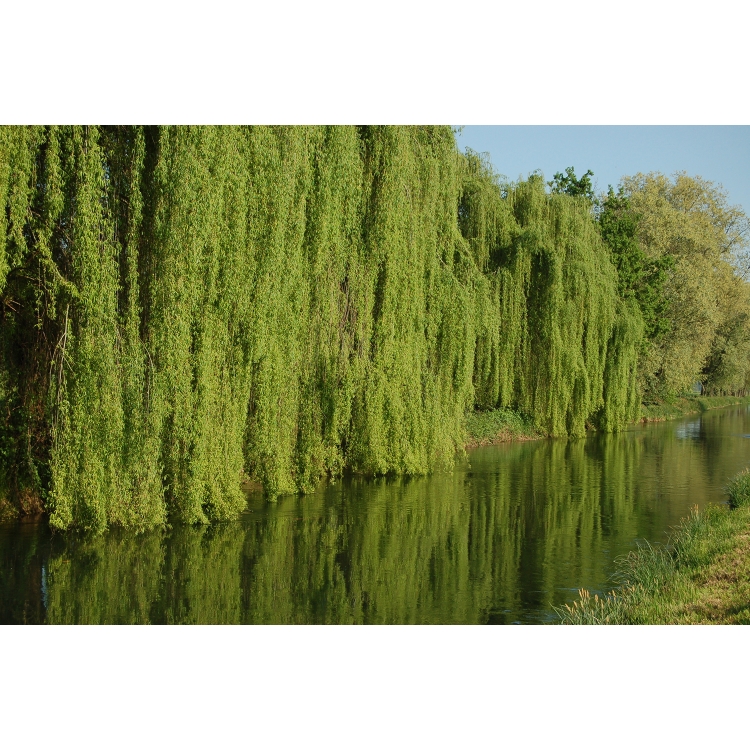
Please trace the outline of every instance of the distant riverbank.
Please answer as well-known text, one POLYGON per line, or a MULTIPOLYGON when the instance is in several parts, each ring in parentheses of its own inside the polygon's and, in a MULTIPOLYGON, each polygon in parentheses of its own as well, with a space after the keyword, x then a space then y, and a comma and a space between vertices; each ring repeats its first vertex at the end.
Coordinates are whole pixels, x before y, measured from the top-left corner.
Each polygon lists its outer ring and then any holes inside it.
POLYGON ((648 422, 676 419, 713 409, 736 405, 750 404, 750 397, 718 396, 706 396, 691 395, 681 397, 670 403, 654 404, 641 406, 641 416, 639 421, 648 422))
POLYGON ((620 588, 601 599, 581 589, 577 602, 558 610, 563 624, 750 624, 750 472, 747 468, 732 480, 727 488, 729 506, 710 506, 700 513, 695 509, 678 527, 667 546, 643 547, 620 560, 615 578, 620 584, 620 588))
MULTIPOLYGON (((529 417, 513 410, 503 408, 481 412, 473 412, 467 418, 467 436, 465 445, 467 449, 506 442, 535 440, 548 437, 547 433, 529 417)), ((750 404, 750 397, 708 396, 689 395, 677 398, 673 403, 642 405, 638 422, 656 422, 676 419, 714 409, 737 405, 750 404)))

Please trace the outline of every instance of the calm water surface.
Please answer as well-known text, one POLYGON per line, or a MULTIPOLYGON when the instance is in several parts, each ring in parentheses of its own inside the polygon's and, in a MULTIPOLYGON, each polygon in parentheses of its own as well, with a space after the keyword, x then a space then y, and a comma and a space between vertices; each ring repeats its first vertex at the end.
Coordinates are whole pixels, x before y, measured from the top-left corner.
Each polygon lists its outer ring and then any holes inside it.
POLYGON ((556 621, 552 606, 574 601, 578 587, 604 593, 612 587, 613 560, 646 540, 660 543, 692 506, 725 502, 725 483, 750 462, 750 408, 723 409, 679 421, 639 426, 619 435, 510 444, 477 449, 451 473, 410 480, 351 480, 329 485, 309 496, 281 498, 276 504, 250 494, 247 511, 238 522, 206 528, 178 527, 141 534, 113 531, 95 539, 50 533, 44 524, 22 523, 0 527, 0 623, 532 623, 556 621))

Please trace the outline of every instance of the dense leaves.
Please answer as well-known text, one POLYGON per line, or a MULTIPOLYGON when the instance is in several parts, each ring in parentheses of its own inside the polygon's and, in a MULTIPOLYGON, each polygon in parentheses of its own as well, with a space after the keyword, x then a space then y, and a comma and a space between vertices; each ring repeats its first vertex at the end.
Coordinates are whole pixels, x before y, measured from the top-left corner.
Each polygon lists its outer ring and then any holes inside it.
POLYGON ((750 382, 750 288, 740 272, 747 252, 748 220, 740 207, 729 205, 724 190, 706 180, 677 172, 672 179, 657 173, 646 174, 623 179, 621 200, 626 200, 628 209, 638 216, 637 240, 648 259, 646 266, 657 270, 646 275, 658 281, 646 297, 641 293, 639 298, 652 345, 644 355, 640 367, 641 377, 648 398, 669 398, 690 388, 698 380, 710 392, 721 394, 743 393, 750 382), (660 335, 660 328, 669 335, 660 335))
POLYGON ((661 337, 669 331, 669 320, 667 316, 667 300, 662 292, 668 273, 674 265, 674 258, 667 254, 652 259, 644 252, 638 240, 638 230, 639 216, 633 212, 629 200, 620 189, 616 195, 611 186, 598 217, 602 237, 611 252, 612 260, 618 272, 618 293, 622 299, 634 298, 643 317, 645 340, 649 342, 661 337))
POLYGON ((497 182, 487 163, 474 154, 467 155, 469 175, 459 211, 461 227, 490 284, 490 305, 484 319, 489 321, 479 337, 475 362, 476 402, 481 408, 510 407, 527 412, 552 435, 583 435, 587 421, 596 421, 608 429, 616 429, 634 417, 639 403, 634 386, 635 363, 642 330, 629 312, 619 305, 616 291, 617 275, 587 202, 561 194, 547 195, 542 177, 533 174, 527 182, 503 187, 497 182))
MULTIPOLYGON (((588 423, 613 431, 635 416, 639 401, 637 374, 643 331, 652 336, 660 308, 647 318, 653 264, 665 253, 648 251, 640 223, 637 235, 649 259, 603 236, 591 208, 589 176, 557 175, 557 191, 548 195, 541 174, 514 185, 503 185, 480 155, 458 153, 452 131, 443 127, 144 127, 0 127, 0 481, 0 506, 17 513, 47 509, 54 527, 159 526, 169 519, 198 523, 233 517, 244 505, 241 480, 258 480, 270 496, 311 490, 321 477, 349 470, 367 475, 424 473, 449 464, 464 444, 466 415, 474 408, 507 407, 522 411, 554 435, 583 435, 588 423)), ((702 356, 716 383, 732 378, 746 351, 728 307, 702 356)), ((612 206, 612 221, 629 221, 629 210, 612 206)), ((633 239, 630 227, 613 234, 633 239)))
POLYGON ((591 179, 594 173, 589 170, 579 178, 576 177, 574 167, 567 167, 564 173, 557 173, 553 176, 553 180, 548 183, 552 193, 559 194, 565 194, 576 197, 582 197, 594 203, 595 197, 593 186, 591 179))

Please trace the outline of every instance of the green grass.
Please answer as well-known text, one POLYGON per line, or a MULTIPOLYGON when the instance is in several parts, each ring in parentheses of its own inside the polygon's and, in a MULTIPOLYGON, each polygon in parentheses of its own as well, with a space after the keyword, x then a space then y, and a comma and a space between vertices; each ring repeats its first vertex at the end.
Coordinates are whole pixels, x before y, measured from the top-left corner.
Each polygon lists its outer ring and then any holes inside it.
POLYGON ((699 413, 709 410, 734 405, 746 404, 750 403, 750 397, 714 396, 702 396, 690 394, 678 398, 671 402, 666 402, 641 406, 640 421, 661 421, 679 418, 691 414, 699 413))
POLYGON ((467 418, 467 436, 466 447, 473 447, 517 440, 529 440, 541 438, 547 436, 534 422, 532 418, 509 409, 495 409, 488 411, 470 413, 467 418))
MULTIPOLYGON (((467 416, 466 425, 467 437, 466 444, 467 448, 517 440, 529 440, 547 437, 547 433, 534 422, 533 418, 510 409, 499 408, 494 410, 472 412, 467 416)), ((688 415, 733 405, 750 404, 750 397, 712 396, 708 397, 695 394, 688 394, 668 403, 642 405, 639 421, 662 421, 680 418, 688 415)))
POLYGON ((615 581, 620 584, 618 589, 601 599, 582 589, 575 604, 557 610, 563 624, 750 624, 750 471, 746 469, 728 484, 729 507, 710 506, 702 513, 695 508, 676 530, 668 545, 655 547, 647 545, 619 560, 615 581))

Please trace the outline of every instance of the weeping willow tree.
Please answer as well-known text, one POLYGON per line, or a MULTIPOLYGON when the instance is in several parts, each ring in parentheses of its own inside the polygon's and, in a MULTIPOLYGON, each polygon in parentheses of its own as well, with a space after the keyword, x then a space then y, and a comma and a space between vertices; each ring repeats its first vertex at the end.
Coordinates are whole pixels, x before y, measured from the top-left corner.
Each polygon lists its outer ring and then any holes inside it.
POLYGON ((28 513, 45 507, 55 528, 153 527, 171 519, 195 524, 232 517, 243 507, 242 477, 259 480, 269 495, 310 490, 323 475, 339 476, 345 468, 364 474, 420 474, 449 463, 463 444, 465 415, 472 407, 511 406, 533 414, 552 434, 582 434, 588 419, 616 429, 632 404, 631 358, 637 327, 623 324, 611 264, 584 203, 567 196, 547 196, 540 177, 504 190, 480 158, 460 155, 449 127, 36 127, 0 129, 0 290, 2 301, 0 381, 3 503, 28 513))
POLYGON ((503 188, 483 158, 469 152, 467 159, 468 177, 459 208, 459 224, 490 284, 489 324, 480 334, 474 368, 478 407, 513 407, 531 414, 550 434, 579 436, 585 433, 587 421, 613 431, 636 415, 639 401, 634 377, 643 325, 636 308, 621 301, 617 293, 617 274, 586 200, 545 193, 542 175, 533 175, 525 182, 503 188))

